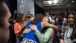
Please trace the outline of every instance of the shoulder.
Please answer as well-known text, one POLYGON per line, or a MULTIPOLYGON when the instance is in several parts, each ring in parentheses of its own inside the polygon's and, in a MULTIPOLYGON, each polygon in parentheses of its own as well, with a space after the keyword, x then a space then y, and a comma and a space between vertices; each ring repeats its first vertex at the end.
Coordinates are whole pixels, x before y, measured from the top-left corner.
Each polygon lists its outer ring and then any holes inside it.
POLYGON ((48 30, 53 30, 53 28, 48 28, 48 30))
POLYGON ((48 28, 47 31, 53 32, 53 28, 48 28))
POLYGON ((53 29, 52 28, 48 28, 47 30, 46 28, 45 34, 49 35, 53 34, 53 29))
POLYGON ((45 31, 52 32, 53 32, 53 28, 49 28, 45 31))

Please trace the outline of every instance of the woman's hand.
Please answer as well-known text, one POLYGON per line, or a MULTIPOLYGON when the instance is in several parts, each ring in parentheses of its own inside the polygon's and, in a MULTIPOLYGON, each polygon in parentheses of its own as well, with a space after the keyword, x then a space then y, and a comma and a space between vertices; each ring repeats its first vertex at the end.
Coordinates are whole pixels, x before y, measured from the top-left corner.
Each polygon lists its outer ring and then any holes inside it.
POLYGON ((32 29, 25 29, 23 32, 23 34, 29 33, 31 30, 32 29))
POLYGON ((35 31, 36 32, 38 30, 36 25, 31 25, 31 29, 35 31))

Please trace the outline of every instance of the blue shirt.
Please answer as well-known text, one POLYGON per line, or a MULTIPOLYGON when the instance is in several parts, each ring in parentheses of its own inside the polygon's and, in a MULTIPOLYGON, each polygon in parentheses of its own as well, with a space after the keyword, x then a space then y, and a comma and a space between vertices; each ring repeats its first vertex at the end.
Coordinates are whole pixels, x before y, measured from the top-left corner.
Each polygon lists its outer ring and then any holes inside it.
MULTIPOLYGON (((35 33, 32 29, 29 33, 25 34, 24 33, 24 38, 30 39, 37 42, 38 43, 39 43, 39 42, 36 35, 35 34, 35 33)), ((37 22, 39 23, 36 23, 37 28, 42 34, 42 31, 41 22, 37 22)), ((26 28, 28 28, 29 30, 31 23, 32 22, 28 22, 26 26, 26 28)))

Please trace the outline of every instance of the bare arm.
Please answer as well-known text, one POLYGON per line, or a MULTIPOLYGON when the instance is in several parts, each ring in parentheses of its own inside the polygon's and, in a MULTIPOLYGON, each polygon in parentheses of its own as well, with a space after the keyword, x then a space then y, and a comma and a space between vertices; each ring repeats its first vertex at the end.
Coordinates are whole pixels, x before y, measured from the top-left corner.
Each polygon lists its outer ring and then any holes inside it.
POLYGON ((52 24, 44 22, 42 22, 42 26, 43 28, 46 27, 52 28, 56 30, 58 30, 58 26, 56 26, 52 24))

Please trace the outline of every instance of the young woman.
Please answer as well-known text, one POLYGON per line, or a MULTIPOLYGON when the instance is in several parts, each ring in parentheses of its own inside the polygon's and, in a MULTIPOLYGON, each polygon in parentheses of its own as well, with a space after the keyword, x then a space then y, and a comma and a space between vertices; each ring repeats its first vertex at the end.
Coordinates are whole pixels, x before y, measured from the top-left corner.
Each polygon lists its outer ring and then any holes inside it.
POLYGON ((21 35, 29 32, 26 32, 28 31, 30 30, 25 29, 24 26, 25 27, 24 21, 25 19, 24 14, 19 13, 18 17, 16 19, 16 23, 14 25, 14 32, 19 39, 22 40, 23 35, 21 35), (27 31, 24 31, 23 32, 20 30, 23 30, 23 28, 26 30, 27 30, 27 31))
POLYGON ((65 31, 64 40, 61 40, 60 43, 76 43, 76 25, 75 20, 76 22, 75 18, 76 20, 75 15, 73 12, 71 12, 67 15, 68 25, 67 27, 66 25, 65 31))
MULTIPOLYGON (((51 28, 45 27, 47 28, 43 29, 43 33, 40 32, 35 25, 31 25, 31 29, 34 30, 37 37, 39 41, 39 43, 52 43, 52 41, 53 29, 51 28)), ((51 21, 46 17, 44 17, 42 21, 43 22, 47 22, 47 23, 51 21)))
MULTIPOLYGON (((43 15, 39 14, 37 14, 34 19, 34 20, 31 21, 27 23, 26 28, 29 29, 30 29, 30 25, 33 24, 34 24, 38 27, 37 28, 40 32, 41 33, 42 33, 42 29, 45 27, 49 27, 54 29, 58 29, 58 27, 52 24, 46 22, 42 22, 42 21, 44 17, 43 15)), ((28 34, 24 34, 24 38, 22 42, 23 43, 28 43, 26 42, 33 43, 39 43, 39 41, 34 33, 35 33, 32 29, 28 34)))

